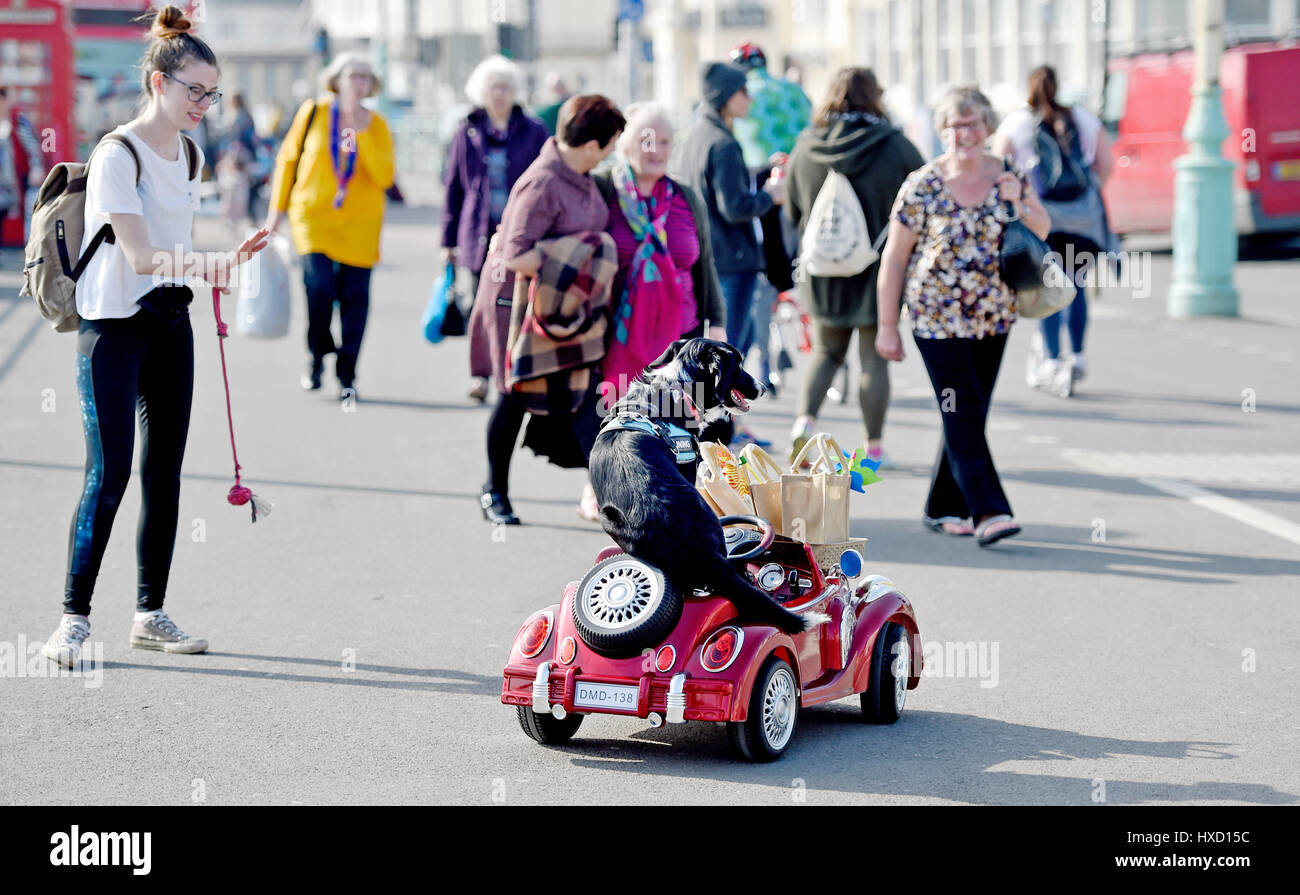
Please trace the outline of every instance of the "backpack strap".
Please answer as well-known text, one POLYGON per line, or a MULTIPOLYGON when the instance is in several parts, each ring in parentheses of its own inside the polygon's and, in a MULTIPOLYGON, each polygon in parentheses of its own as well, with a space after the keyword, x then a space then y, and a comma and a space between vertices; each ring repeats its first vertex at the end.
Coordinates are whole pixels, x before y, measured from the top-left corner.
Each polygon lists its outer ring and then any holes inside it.
POLYGON ((61 264, 65 274, 75 283, 79 280, 89 262, 102 243, 107 242, 111 244, 115 242, 111 224, 105 223, 96 233, 81 256, 75 267, 70 266, 69 258, 63 233, 63 222, 59 221, 56 226, 57 230, 59 252, 61 264))
MULTIPOLYGON (((135 164, 136 172, 135 184, 138 187, 140 180, 142 168, 140 159, 137 151, 131 142, 124 137, 116 133, 110 132, 104 136, 96 146, 96 150, 100 146, 106 143, 110 143, 124 147, 130 154, 135 164)), ((87 163, 87 168, 89 168, 89 159, 87 163)), ((92 150, 92 157, 95 151, 92 150)))
POLYGON ((185 134, 181 134, 182 141, 188 164, 189 181, 193 181, 199 173, 198 166, 198 148, 194 140, 185 134))

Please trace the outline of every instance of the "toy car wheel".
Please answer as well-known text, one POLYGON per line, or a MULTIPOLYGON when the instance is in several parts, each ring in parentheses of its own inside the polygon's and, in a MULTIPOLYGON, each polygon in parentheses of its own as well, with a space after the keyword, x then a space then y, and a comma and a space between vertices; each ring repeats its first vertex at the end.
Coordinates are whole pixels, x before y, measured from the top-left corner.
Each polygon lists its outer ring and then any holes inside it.
POLYGON ((517 706, 517 712, 519 721, 522 728, 529 737, 541 744, 557 744, 565 742, 572 738, 581 724, 584 716, 580 714, 570 714, 560 721, 549 714, 539 715, 527 706, 517 706))
POLYGON ((860 697, 864 720, 872 723, 891 724, 898 720, 904 707, 911 663, 909 641, 906 629, 897 623, 889 622, 877 637, 871 658, 870 686, 860 697))
POLYGON ((778 759, 786 750, 793 737, 799 712, 799 688, 794 674, 789 664, 773 655, 766 661, 755 682, 746 722, 728 722, 729 733, 733 747, 746 760, 754 762, 769 762, 778 759))
POLYGON ((682 606, 682 598, 662 571, 642 561, 623 555, 616 555, 594 566, 581 581, 573 599, 572 614, 575 628, 583 641, 595 651, 612 658, 623 658, 637 655, 641 649, 657 645, 677 622, 682 606))

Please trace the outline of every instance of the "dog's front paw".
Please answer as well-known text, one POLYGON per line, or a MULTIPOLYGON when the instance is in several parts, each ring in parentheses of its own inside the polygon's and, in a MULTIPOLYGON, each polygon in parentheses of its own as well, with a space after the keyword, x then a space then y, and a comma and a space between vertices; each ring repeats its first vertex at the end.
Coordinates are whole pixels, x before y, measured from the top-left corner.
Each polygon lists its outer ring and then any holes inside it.
POLYGON ((808 612, 801 616, 803 623, 803 630, 808 631, 822 624, 828 623, 832 620, 828 614, 820 612, 808 612))

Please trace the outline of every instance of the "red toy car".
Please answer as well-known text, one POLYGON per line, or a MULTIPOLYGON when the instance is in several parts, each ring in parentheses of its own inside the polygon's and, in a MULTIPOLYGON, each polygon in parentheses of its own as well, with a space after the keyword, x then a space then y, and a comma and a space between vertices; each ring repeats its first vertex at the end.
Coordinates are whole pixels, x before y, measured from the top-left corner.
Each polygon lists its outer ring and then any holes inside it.
POLYGON ((911 604, 886 577, 873 575, 854 591, 849 582, 861 572, 861 554, 848 549, 824 572, 809 545, 778 535, 767 521, 755 516, 724 516, 729 557, 744 564, 749 579, 794 612, 816 610, 830 615, 830 622, 793 636, 771 626, 740 622, 732 602, 701 591, 682 597, 659 570, 610 546, 584 578, 567 586, 560 603, 535 612, 523 624, 511 648, 502 686, 501 702, 516 706, 522 730, 539 743, 554 744, 571 739, 587 713, 619 714, 647 719, 653 727, 692 720, 726 722, 734 748, 749 761, 770 761, 782 756, 791 741, 800 709, 859 694, 866 720, 893 724, 903 710, 907 690, 917 687, 921 671, 921 639, 911 604))

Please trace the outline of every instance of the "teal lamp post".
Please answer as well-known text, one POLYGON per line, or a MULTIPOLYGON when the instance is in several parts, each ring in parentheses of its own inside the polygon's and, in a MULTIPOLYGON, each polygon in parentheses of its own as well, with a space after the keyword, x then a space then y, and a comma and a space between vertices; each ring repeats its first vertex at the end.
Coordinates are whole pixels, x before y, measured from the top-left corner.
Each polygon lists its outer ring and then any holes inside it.
POLYGON ((1175 204, 1173 224, 1173 281, 1167 296, 1167 312, 1170 317, 1238 316, 1238 294, 1233 284, 1233 269, 1236 262, 1237 246, 1233 209, 1233 179, 1235 164, 1221 156, 1220 145, 1229 135, 1220 100, 1219 69, 1223 46, 1224 0, 1197 0, 1196 71, 1190 111, 1182 133, 1190 151, 1175 160, 1175 204))

